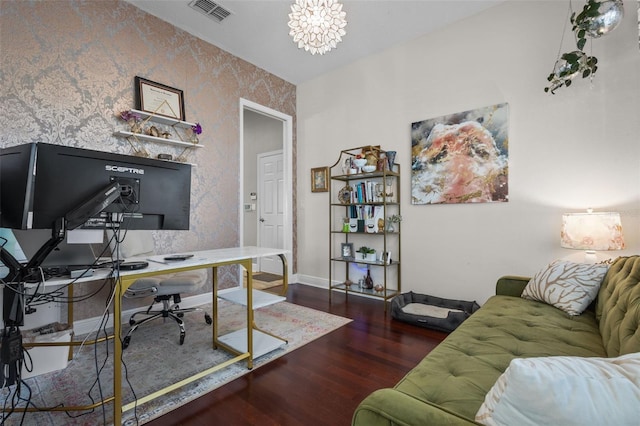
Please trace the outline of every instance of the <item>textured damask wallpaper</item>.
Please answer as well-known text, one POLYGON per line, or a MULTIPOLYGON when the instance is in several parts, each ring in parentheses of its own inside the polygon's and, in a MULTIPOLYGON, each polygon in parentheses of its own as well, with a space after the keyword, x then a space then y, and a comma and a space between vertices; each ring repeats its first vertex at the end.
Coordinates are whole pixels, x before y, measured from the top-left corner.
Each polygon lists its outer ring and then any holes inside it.
MULTIPOLYGON (((0 50, 2 65, 0 72, 0 147, 31 142, 44 142, 126 154, 132 153, 127 140, 113 136, 113 131, 126 128, 116 114, 134 106, 134 79, 136 75, 183 90, 187 121, 202 123, 203 132, 199 140, 206 148, 194 150, 188 161, 198 165, 192 169, 191 231, 155 232, 156 245, 159 252, 174 252, 239 245, 239 98, 244 98, 295 117, 295 86, 122 1, 13 1, 1 0, 0 5, 0 50)), ((178 156, 182 149, 150 144, 146 147, 154 157, 161 151, 178 156)), ((229 270, 220 277, 221 288, 235 284, 235 272, 229 270)), ((76 319, 95 316, 92 307, 76 309, 76 319)))

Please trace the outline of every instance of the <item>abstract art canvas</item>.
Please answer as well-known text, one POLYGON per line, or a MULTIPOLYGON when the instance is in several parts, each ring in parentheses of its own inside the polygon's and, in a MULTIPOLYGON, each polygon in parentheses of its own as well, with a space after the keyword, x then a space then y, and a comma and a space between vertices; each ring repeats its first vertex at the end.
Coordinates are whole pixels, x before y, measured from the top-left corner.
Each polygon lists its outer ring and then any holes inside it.
POLYGON ((411 135, 412 159, 411 182, 411 203, 415 205, 432 204, 467 203, 507 202, 509 197, 508 188, 508 121, 509 111, 508 102, 412 123, 411 135))

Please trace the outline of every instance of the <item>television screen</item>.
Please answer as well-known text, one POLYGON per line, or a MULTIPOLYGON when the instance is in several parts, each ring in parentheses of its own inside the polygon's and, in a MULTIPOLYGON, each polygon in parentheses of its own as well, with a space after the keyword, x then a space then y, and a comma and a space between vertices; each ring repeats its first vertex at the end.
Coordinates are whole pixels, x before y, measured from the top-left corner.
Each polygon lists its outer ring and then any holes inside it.
POLYGON ((81 218, 84 223, 81 228, 89 229, 109 227, 109 220, 115 216, 122 221, 122 227, 128 229, 163 230, 189 230, 191 179, 191 165, 44 143, 31 143, 0 149, 0 227, 16 229, 51 229, 56 221, 65 218, 77 220, 81 218), (120 195, 112 202, 103 208, 104 194, 116 182, 120 195), (95 209, 96 205, 100 211, 85 219, 82 213, 95 209))

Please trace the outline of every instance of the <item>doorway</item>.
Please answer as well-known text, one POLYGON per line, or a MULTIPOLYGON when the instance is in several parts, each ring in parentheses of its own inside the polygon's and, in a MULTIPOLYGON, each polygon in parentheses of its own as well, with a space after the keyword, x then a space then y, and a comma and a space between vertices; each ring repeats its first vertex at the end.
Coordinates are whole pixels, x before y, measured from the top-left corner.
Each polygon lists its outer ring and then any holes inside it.
MULTIPOLYGON (((292 117, 272 109, 244 99, 240 99, 240 209, 240 241, 242 246, 258 246, 284 248, 293 254, 293 214, 292 195, 293 191, 292 162, 293 129, 292 117), (281 225, 268 222, 269 218, 265 217, 266 210, 277 210, 279 218, 275 218, 281 225), (273 166, 280 168, 279 177, 271 176, 273 166), (279 183, 268 180, 275 178, 279 183)), ((282 274, 282 265, 278 256, 272 259, 266 258, 253 266, 255 272, 261 271, 282 274)), ((292 277, 292 255, 288 255, 288 275, 292 277)))

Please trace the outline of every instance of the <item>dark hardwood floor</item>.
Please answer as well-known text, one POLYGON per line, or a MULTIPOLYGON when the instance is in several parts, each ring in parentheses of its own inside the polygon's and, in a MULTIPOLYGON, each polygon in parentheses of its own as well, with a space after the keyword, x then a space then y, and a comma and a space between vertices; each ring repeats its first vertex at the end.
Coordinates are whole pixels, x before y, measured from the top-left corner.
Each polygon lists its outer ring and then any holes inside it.
POLYGON ((328 290, 293 283, 288 289, 287 301, 353 319, 351 323, 253 371, 246 375, 193 401, 149 423, 150 426, 187 425, 199 426, 224 425, 349 425, 355 408, 368 394, 377 389, 394 385, 447 335, 446 334, 413 326, 392 319, 390 314, 384 312, 382 301, 353 296, 346 299, 343 294, 334 293, 332 303, 328 302, 328 290))

